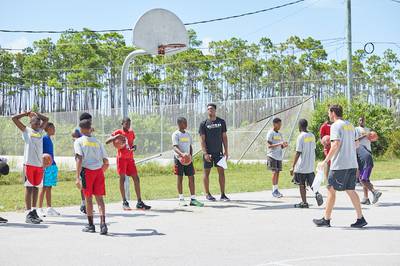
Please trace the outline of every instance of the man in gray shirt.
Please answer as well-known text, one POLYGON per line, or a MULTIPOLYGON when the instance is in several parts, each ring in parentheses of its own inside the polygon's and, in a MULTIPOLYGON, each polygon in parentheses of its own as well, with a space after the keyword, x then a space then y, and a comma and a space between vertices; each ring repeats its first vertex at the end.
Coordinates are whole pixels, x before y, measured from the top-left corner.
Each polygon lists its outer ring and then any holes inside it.
POLYGON ((318 226, 330 227, 331 214, 335 203, 336 195, 336 191, 346 191, 357 213, 357 221, 350 226, 352 227, 361 228, 368 224, 363 216, 359 197, 355 190, 356 175, 358 166, 356 152, 356 143, 354 126, 350 122, 342 120, 343 114, 343 108, 339 105, 330 105, 328 113, 329 117, 332 122, 330 139, 331 141, 331 148, 323 163, 325 168, 331 159, 331 164, 328 179, 328 194, 324 217, 321 219, 314 219, 313 222, 318 226))
MULTIPOLYGON (((298 124, 299 126, 300 135, 298 136, 296 144, 296 152, 293 163, 293 166, 289 173, 294 176, 292 181, 299 186, 302 202, 298 204, 295 204, 294 208, 310 208, 307 202, 306 193, 306 185, 311 187, 313 183, 315 176, 314 171, 316 142, 314 134, 307 130, 308 125, 308 121, 304 119, 300 119, 298 124)), ((323 204, 323 200, 322 196, 319 192, 314 190, 318 206, 320 206, 323 204)))

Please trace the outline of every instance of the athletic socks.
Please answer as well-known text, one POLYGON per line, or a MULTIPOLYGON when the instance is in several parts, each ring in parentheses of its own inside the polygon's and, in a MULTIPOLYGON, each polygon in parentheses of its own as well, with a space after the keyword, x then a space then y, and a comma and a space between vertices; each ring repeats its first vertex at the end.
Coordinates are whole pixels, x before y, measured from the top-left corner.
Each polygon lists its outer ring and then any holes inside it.
POLYGON ((273 185, 272 189, 273 187, 273 191, 278 190, 278 185, 273 185))
POLYGON ((179 200, 184 200, 184 195, 183 194, 179 194, 179 200))
POLYGON ((191 200, 195 200, 196 199, 196 195, 192 195, 190 196, 191 200))

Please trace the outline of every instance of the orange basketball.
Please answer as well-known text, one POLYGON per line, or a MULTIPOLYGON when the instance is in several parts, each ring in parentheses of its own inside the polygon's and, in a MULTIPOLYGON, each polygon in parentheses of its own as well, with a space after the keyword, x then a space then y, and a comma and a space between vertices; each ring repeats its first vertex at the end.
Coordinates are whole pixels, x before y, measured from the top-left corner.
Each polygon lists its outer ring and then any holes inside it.
POLYGON ((53 161, 51 155, 46 153, 44 153, 42 157, 43 161, 43 167, 45 167, 45 168, 51 165, 52 165, 53 161))
POLYGON ((368 135, 368 139, 372 142, 376 142, 379 138, 378 134, 374 131, 371 131, 368 135))
POLYGON ((126 141, 124 137, 119 137, 113 140, 113 144, 116 149, 122 149, 126 147, 126 141))
POLYGON ((325 149, 326 148, 330 146, 330 137, 329 135, 325 135, 321 140, 321 142, 325 149))
POLYGON ((180 157, 179 161, 180 161, 181 164, 185 166, 189 165, 192 161, 192 159, 191 155, 187 154, 187 155, 180 157))

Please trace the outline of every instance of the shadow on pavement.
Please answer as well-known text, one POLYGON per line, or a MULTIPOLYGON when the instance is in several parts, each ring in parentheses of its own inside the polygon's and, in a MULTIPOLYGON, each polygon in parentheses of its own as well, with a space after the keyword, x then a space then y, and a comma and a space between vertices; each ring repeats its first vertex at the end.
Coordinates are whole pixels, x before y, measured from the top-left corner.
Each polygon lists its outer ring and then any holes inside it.
POLYGON ((236 205, 206 205, 203 207, 208 208, 222 209, 235 208, 245 208, 244 206, 236 205))
POLYGON ((43 224, 35 224, 17 223, 4 223, 6 224, 1 224, 0 227, 12 227, 19 228, 36 229, 40 229, 47 228, 50 226, 43 224))
POLYGON ((354 228, 348 227, 337 227, 335 228, 340 228, 344 230, 371 230, 388 231, 396 231, 400 230, 400 225, 391 225, 373 226, 368 226, 367 224, 367 226, 361 229, 354 228))
POLYGON ((194 211, 190 210, 182 209, 178 209, 174 208, 176 209, 152 209, 151 212, 162 213, 175 213, 184 212, 188 212, 192 213, 194 211))
POLYGON ((295 209, 294 206, 294 204, 279 204, 281 205, 265 206, 251 209, 254 210, 272 210, 289 209, 295 209))
POLYGON ((400 202, 385 202, 383 203, 378 203, 377 206, 380 207, 393 207, 400 206, 400 202))
POLYGON ((162 236, 166 234, 162 233, 159 233, 157 230, 153 229, 136 229, 137 232, 131 233, 118 233, 116 232, 110 233, 109 232, 107 236, 114 237, 136 237, 155 236, 162 236))
MULTIPOLYGON (((81 222, 63 221, 44 221, 43 224, 50 225, 58 225, 75 226, 82 226, 82 227, 87 225, 87 222, 81 222)), ((112 222, 106 221, 107 224, 112 224, 116 222, 112 222)), ((99 220, 94 219, 94 223, 99 222, 99 220)))

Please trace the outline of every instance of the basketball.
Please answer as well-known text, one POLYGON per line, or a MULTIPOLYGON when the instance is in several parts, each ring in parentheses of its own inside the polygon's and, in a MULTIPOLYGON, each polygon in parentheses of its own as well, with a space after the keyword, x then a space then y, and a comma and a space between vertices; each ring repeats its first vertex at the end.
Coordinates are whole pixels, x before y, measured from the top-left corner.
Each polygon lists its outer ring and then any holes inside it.
POLYGON ((43 167, 45 167, 45 168, 51 165, 52 165, 53 161, 51 155, 46 153, 44 153, 42 157, 43 159, 43 167))
POLYGON ((379 138, 378 134, 374 131, 371 131, 368 135, 368 139, 372 142, 376 142, 379 138))
POLYGON ((126 146, 126 139, 123 137, 119 137, 113 140, 113 144, 116 149, 124 149, 126 146))
POLYGON ((329 135, 325 135, 321 140, 322 145, 326 148, 330 146, 330 137, 329 135))
POLYGON ((192 161, 192 159, 191 155, 187 154, 185 155, 179 159, 180 163, 185 166, 189 165, 192 161))

